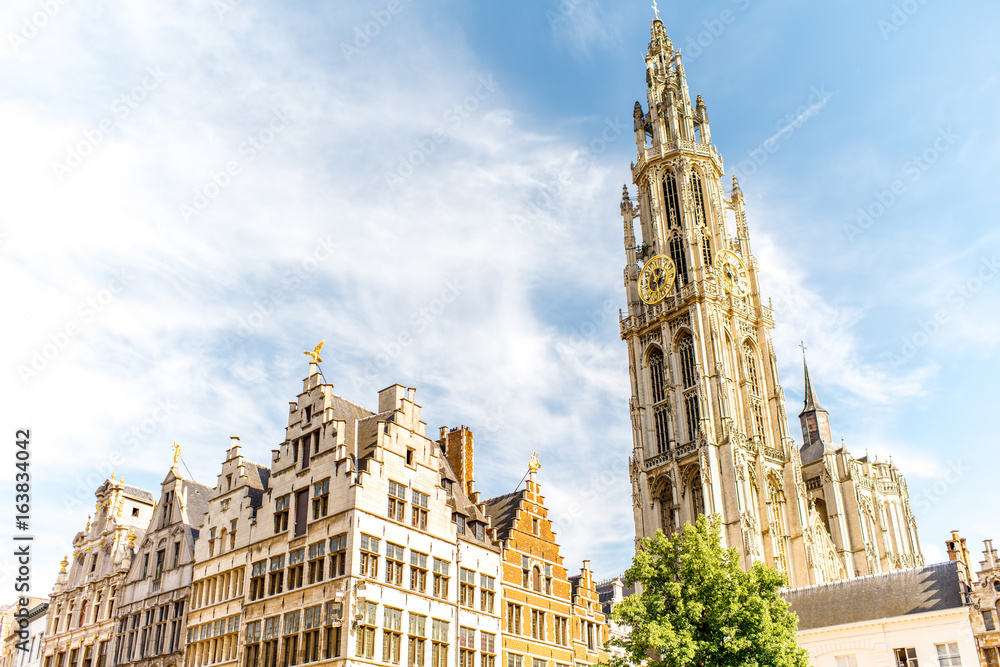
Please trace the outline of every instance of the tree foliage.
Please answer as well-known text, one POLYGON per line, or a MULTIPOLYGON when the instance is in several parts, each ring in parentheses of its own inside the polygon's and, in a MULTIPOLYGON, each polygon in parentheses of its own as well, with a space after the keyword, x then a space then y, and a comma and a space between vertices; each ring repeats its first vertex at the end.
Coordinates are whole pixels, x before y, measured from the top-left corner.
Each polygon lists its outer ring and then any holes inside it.
POLYGON ((628 584, 640 584, 639 592, 625 599, 614 608, 611 619, 632 628, 629 636, 609 642, 624 649, 626 658, 614 658, 613 667, 644 664, 650 667, 808 667, 807 654, 797 643, 795 634, 797 619, 777 592, 786 581, 781 573, 759 562, 748 571, 741 569, 736 549, 722 549, 719 520, 699 516, 695 525, 685 524, 683 531, 668 537, 658 530, 653 538, 645 538, 625 578, 628 584))

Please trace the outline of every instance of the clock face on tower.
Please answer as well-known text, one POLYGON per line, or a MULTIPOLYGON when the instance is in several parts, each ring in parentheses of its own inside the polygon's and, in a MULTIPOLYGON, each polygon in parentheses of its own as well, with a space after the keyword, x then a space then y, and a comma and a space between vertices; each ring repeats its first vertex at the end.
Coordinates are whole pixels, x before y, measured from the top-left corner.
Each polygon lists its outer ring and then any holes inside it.
POLYGON ((721 250, 716 257, 715 264, 725 290, 734 296, 743 297, 749 293, 749 284, 747 272, 740 258, 730 250, 721 250))
POLYGON ((676 271, 673 261, 664 254, 653 256, 643 267, 639 276, 639 288, 640 298, 646 303, 652 305, 661 301, 669 291, 675 279, 676 271))

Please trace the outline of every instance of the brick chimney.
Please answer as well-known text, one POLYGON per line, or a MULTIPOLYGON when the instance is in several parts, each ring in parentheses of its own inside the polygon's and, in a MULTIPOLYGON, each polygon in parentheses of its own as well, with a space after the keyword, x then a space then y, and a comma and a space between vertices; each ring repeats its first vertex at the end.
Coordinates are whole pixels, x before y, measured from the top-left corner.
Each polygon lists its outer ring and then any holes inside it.
POLYGON ((442 427, 439 443, 444 449, 447 458, 466 494, 471 498, 475 492, 473 462, 474 455, 473 434, 465 425, 458 427, 452 428, 446 432, 442 427))

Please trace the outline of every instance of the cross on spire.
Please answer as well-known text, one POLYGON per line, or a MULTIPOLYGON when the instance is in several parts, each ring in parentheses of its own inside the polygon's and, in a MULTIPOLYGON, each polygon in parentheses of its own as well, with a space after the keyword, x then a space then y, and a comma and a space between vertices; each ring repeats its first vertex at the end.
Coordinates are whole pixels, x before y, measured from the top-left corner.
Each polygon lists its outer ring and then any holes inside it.
POLYGON ((652 8, 654 11, 654 15, 657 21, 658 19, 659 21, 658 10, 656 0, 653 0, 652 8))
POLYGON ((802 349, 803 355, 803 357, 807 348, 804 344, 804 341, 800 341, 799 347, 802 349))

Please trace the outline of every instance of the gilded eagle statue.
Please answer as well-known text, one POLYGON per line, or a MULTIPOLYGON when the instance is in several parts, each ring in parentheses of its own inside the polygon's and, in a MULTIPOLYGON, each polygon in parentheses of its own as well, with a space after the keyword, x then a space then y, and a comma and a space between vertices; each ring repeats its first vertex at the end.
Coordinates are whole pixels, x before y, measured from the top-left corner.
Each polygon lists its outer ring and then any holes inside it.
POLYGON ((312 352, 308 351, 303 353, 311 357, 311 363, 320 363, 323 361, 320 357, 320 352, 325 342, 325 339, 317 345, 312 352))

